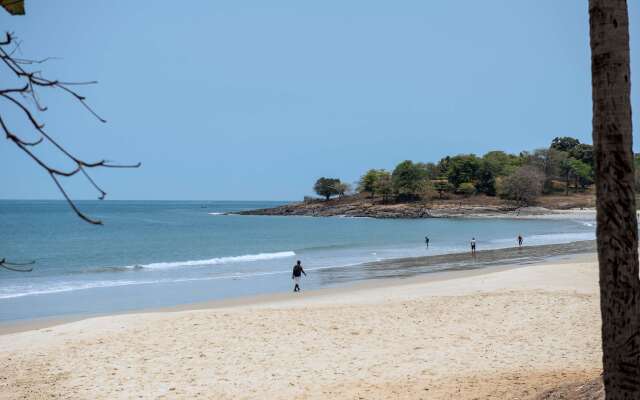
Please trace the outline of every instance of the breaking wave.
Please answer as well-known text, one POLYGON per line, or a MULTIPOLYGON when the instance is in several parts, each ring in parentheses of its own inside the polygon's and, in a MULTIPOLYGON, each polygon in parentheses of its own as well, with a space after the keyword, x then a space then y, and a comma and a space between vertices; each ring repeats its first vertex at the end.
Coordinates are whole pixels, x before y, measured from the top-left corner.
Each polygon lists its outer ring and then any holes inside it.
POLYGON ((297 254, 293 251, 282 251, 284 252, 265 253, 241 255, 242 256, 231 256, 206 259, 169 262, 163 262, 144 264, 131 265, 122 267, 111 267, 114 269, 159 269, 183 267, 198 266, 205 266, 225 264, 260 261, 293 257, 297 254))

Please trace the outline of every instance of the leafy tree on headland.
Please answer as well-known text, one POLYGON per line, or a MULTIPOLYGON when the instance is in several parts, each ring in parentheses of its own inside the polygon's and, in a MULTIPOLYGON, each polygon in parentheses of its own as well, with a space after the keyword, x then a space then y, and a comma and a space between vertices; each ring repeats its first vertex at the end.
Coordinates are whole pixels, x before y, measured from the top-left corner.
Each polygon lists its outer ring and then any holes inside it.
POLYGON ((425 188, 427 181, 427 175, 425 170, 418 165, 409 160, 406 160, 397 165, 392 174, 392 178, 393 188, 398 198, 402 200, 416 200, 420 198, 425 188))
POLYGON ((370 169, 359 179, 357 190, 361 193, 365 192, 369 193, 371 197, 374 197, 377 191, 376 186, 378 180, 383 174, 388 173, 384 170, 380 169, 370 169))
POLYGON ((434 189, 438 194, 440 199, 442 199, 443 198, 445 193, 450 192, 455 188, 453 186, 448 180, 444 179, 439 179, 435 180, 432 180, 431 183, 434 189))
POLYGON ((579 160, 571 158, 569 161, 570 166, 572 175, 574 180, 574 191, 577 192, 579 185, 583 190, 587 185, 592 183, 592 170, 591 166, 579 160))
POLYGON ((483 193, 490 196, 496 196, 496 174, 495 174, 491 164, 485 160, 482 160, 476 174, 477 181, 475 185, 475 189, 480 193, 483 193))
MULTIPOLYGON (((575 192, 587 189, 593 182, 594 159, 592 146, 571 137, 555 137, 548 148, 537 149, 531 152, 523 151, 518 154, 512 154, 496 150, 488 152, 481 157, 471 154, 461 154, 442 157, 438 163, 404 161, 398 165, 391 176, 384 169, 370 169, 359 179, 357 192, 367 194, 372 198, 382 195, 385 202, 394 197, 399 201, 410 201, 435 197, 444 198, 447 193, 470 195, 471 188, 466 184, 463 191, 461 187, 463 183, 474 185, 473 194, 484 194, 490 196, 498 195, 498 186, 505 183, 521 167, 530 166, 543 175, 543 184, 541 194, 552 194, 556 189, 555 182, 560 181, 564 182, 564 190, 567 195, 572 185, 575 192), (392 185, 388 185, 390 178, 392 185)), ((638 173, 636 188, 640 191, 640 173, 638 173)))
POLYGON ((449 182, 457 188, 461 184, 465 182, 471 182, 475 181, 477 172, 478 172, 480 165, 480 160, 473 154, 469 154, 467 155, 457 155, 449 159, 447 175, 449 182))
POLYGON ((580 144, 580 140, 570 137, 555 137, 552 141, 550 148, 557 150, 566 152, 570 152, 573 148, 580 144))
POLYGON ((588 144, 580 143, 572 148, 568 153, 569 156, 582 162, 592 167, 594 166, 593 151, 593 146, 588 144))
POLYGON ((341 181, 336 178, 330 178, 320 177, 316 182, 314 186, 314 191, 319 195, 325 197, 326 200, 329 200, 331 196, 338 195, 340 194, 340 189, 341 181))
POLYGON ((508 154, 503 151, 491 151, 486 153, 482 158, 486 165, 492 172, 496 176, 506 176, 514 172, 516 168, 520 165, 520 160, 518 156, 512 154, 508 154))
POLYGON ((392 178, 390 173, 384 170, 380 170, 379 174, 374 185, 375 193, 378 193, 382 198, 383 202, 388 202, 393 197, 394 191, 392 178))

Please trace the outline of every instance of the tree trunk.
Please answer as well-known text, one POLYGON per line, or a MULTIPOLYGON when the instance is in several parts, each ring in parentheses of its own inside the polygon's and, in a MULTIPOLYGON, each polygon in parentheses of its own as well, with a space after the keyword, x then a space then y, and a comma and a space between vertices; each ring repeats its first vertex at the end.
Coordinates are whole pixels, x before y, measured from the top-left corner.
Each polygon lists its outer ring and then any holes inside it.
POLYGON ((634 166, 633 161, 630 92, 630 67, 627 0, 589 0, 592 73, 593 134, 595 166, 597 221, 597 243, 600 272, 600 282, 604 379, 606 399, 640 399, 640 284, 638 265, 638 231, 634 190, 634 166))

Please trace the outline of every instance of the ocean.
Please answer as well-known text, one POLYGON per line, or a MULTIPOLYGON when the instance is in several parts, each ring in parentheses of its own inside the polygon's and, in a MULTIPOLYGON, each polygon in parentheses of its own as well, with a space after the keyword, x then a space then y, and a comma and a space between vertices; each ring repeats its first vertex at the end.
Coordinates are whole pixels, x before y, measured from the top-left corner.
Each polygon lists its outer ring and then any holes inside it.
MULTIPOLYGON (((582 219, 518 219, 496 218, 457 219, 383 220, 364 218, 325 218, 223 215, 229 212, 279 205, 283 202, 226 201, 78 201, 78 206, 93 217, 103 220, 105 226, 92 226, 78 219, 63 201, 17 201, 1 200, 0 205, 0 258, 18 262, 35 261, 33 272, 21 273, 0 269, 0 321, 5 322, 76 314, 89 315, 169 306, 258 294, 291 291, 291 269, 296 260, 301 260, 309 275, 302 283, 303 290, 347 284, 355 281, 380 278, 389 275, 382 269, 365 268, 366 263, 399 258, 467 252, 470 238, 476 237, 479 250, 514 247, 518 233, 524 236, 526 246, 595 239, 594 221, 582 219), (423 244, 426 235, 431 239, 429 249, 423 244)), ((445 264, 432 270, 447 269, 445 264)))

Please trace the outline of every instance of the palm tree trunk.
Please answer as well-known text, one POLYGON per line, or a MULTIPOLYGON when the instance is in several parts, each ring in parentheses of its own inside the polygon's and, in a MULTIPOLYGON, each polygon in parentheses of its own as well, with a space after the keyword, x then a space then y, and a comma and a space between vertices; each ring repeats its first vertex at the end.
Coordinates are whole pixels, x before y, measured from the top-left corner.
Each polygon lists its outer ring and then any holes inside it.
POLYGON ((592 66, 593 134, 595 163, 597 222, 597 243, 600 272, 600 282, 604 379, 606 399, 640 399, 640 284, 638 264, 638 231, 634 190, 634 166, 633 161, 630 92, 630 70, 628 13, 626 0, 589 0, 591 58, 592 66))

